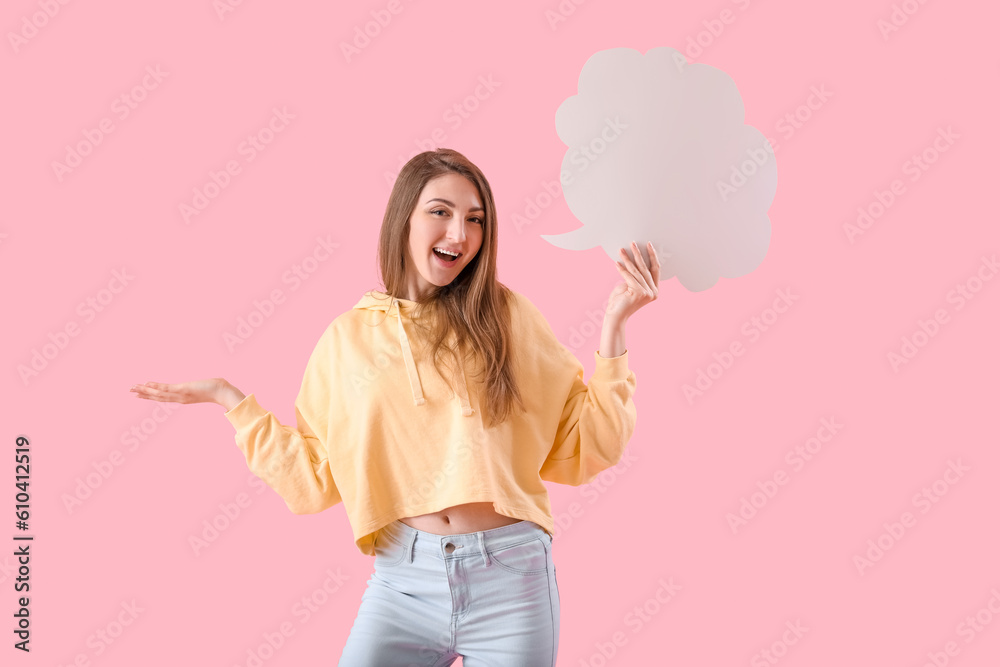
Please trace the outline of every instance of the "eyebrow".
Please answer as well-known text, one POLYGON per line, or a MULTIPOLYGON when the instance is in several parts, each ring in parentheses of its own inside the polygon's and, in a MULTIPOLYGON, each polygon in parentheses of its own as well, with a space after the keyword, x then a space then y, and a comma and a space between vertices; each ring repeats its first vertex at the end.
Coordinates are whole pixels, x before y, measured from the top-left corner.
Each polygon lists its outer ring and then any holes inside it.
MULTIPOLYGON (((455 207, 454 203, 448 200, 441 198, 433 198, 428 200, 424 204, 428 204, 435 201, 439 201, 451 207, 455 207)), ((484 209, 480 207, 475 207, 470 209, 470 211, 484 211, 484 209)))

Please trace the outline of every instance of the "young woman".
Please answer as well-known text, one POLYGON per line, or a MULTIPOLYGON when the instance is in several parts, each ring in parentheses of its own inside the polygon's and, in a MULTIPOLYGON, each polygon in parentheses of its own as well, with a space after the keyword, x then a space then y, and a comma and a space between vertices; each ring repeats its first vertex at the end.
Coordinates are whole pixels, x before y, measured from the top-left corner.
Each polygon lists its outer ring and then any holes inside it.
POLYGON ((224 406, 250 470, 275 490, 295 514, 314 513, 343 502, 359 550, 374 557, 374 569, 339 663, 343 666, 450 665, 461 655, 465 666, 553 667, 556 659, 560 619, 559 596, 551 549, 554 524, 544 481, 583 485, 619 461, 635 427, 635 375, 629 368, 623 328, 630 315, 657 298, 660 264, 650 243, 648 267, 636 243, 616 264, 623 279, 610 294, 591 382, 583 384, 583 365, 558 340, 542 315, 526 298, 499 283, 496 276, 498 222, 491 188, 480 170, 457 151, 440 149, 418 154, 403 167, 392 190, 382 225, 377 254, 385 291, 371 290, 329 325, 310 356, 296 403, 297 429, 280 424, 271 412, 221 378, 178 384, 146 383, 132 388, 140 398, 183 403, 214 402, 224 406), (449 358, 447 379, 441 370, 441 357, 449 358))

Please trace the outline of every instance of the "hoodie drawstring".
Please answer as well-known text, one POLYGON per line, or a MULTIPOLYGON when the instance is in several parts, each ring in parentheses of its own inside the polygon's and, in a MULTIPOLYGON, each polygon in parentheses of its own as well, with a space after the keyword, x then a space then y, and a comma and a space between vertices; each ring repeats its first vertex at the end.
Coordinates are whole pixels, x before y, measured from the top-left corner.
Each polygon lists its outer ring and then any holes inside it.
POLYGON ((461 354, 458 354, 459 366, 457 377, 458 392, 461 403, 463 416, 471 416, 473 412, 469 398, 467 385, 465 378, 464 361, 461 354))
POLYGON ((409 341, 403 323, 398 301, 394 300, 397 311, 397 317, 400 343, 410 383, 415 405, 423 405, 425 402, 422 391, 422 387, 417 372, 413 358, 409 341))
MULTIPOLYGON (((420 406, 426 402, 422 391, 422 387, 413 357, 409 340, 403 324, 403 319, 398 300, 394 299, 393 302, 396 306, 400 345, 415 405, 420 406)), ((472 416, 474 412, 470 403, 464 368, 464 360, 458 354, 459 360, 459 367, 456 377, 458 388, 457 393, 460 399, 463 416, 472 416)))

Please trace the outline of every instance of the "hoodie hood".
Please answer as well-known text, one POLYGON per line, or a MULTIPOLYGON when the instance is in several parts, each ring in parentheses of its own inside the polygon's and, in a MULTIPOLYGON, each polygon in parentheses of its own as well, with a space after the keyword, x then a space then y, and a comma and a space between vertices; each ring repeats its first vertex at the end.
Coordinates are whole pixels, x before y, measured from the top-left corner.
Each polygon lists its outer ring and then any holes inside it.
MULTIPOLYGON (((358 309, 384 311, 388 313, 387 318, 396 318, 399 343, 415 406, 422 406, 426 403, 403 319, 411 320, 417 305, 414 301, 394 297, 384 292, 369 290, 353 308, 358 309)), ((459 397, 463 416, 472 416, 474 412, 470 403, 462 355, 458 354, 459 369, 456 375, 457 393, 459 397)))

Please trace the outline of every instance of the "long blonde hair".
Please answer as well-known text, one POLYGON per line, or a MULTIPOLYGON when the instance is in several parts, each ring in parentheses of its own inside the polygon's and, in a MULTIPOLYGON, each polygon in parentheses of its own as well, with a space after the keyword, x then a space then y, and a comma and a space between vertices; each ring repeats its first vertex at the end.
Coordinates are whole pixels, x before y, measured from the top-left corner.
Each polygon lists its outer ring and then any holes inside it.
POLYGON ((446 349, 451 355, 462 354, 464 359, 472 353, 481 364, 480 372, 475 375, 479 382, 485 382, 484 424, 491 427, 506 420, 515 404, 523 411, 524 405, 513 371, 513 347, 511 343, 511 319, 508 304, 514 297, 508 288, 497 280, 496 266, 498 225, 495 204, 490 186, 480 169, 459 152, 445 148, 419 153, 405 164, 395 182, 386 207, 378 243, 378 262, 385 293, 399 298, 406 290, 405 265, 410 229, 410 218, 416 207, 419 196, 428 181, 450 172, 462 175, 476 186, 484 209, 482 246, 476 256, 451 283, 431 290, 417 300, 416 318, 424 311, 429 311, 437 325, 430 331, 415 319, 414 324, 430 334, 433 363, 439 374, 438 357, 446 349), (456 333, 459 350, 444 344, 451 331, 456 333))

